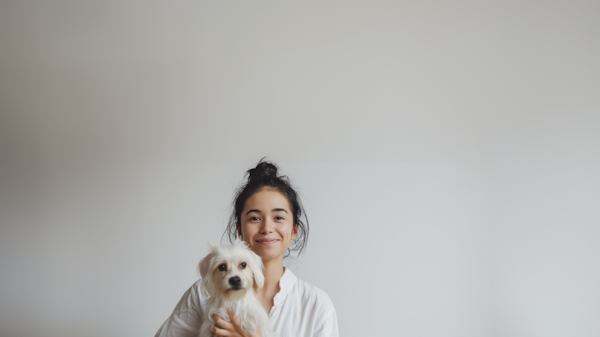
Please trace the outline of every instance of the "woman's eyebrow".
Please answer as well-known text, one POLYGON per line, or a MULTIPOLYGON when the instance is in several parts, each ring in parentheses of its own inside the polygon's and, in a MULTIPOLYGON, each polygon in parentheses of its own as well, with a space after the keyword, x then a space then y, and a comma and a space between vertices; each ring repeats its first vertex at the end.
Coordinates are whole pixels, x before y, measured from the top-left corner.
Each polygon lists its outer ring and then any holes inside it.
MULTIPOLYGON (((276 208, 272 209, 272 212, 282 211, 287 213, 289 214, 287 210, 283 208, 276 208)), ((260 210, 256 209, 251 209, 245 214, 248 215, 250 213, 255 212, 261 214, 262 212, 260 210)))

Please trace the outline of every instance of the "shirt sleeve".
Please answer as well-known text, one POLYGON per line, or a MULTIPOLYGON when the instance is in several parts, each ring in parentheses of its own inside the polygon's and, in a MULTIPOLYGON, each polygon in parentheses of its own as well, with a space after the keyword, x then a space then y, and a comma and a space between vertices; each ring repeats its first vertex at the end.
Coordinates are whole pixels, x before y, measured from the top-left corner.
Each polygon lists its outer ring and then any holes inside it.
POLYGON ((335 309, 332 308, 329 314, 324 316, 322 320, 314 332, 313 337, 339 337, 337 317, 335 309))
POLYGON ((199 291, 199 280, 186 291, 172 313, 159 329, 154 337, 197 337, 202 323, 203 311, 199 291))

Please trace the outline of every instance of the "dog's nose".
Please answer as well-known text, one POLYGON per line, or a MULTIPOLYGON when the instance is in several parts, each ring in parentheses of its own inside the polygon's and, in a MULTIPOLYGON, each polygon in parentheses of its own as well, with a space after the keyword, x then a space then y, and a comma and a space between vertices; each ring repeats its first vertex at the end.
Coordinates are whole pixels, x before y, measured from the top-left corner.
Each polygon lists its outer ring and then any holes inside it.
POLYGON ((234 286, 235 287, 239 287, 241 285, 241 281, 240 277, 236 276, 232 277, 229 280, 230 285, 234 286))

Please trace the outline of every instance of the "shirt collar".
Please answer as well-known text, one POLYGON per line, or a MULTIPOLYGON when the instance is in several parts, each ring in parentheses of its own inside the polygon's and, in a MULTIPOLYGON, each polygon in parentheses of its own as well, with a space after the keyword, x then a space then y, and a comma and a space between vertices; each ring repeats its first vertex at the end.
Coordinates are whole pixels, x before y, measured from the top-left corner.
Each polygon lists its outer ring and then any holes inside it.
POLYGON ((284 273, 280 279, 279 284, 280 290, 275 296, 273 300, 274 304, 274 307, 283 302, 295 283, 297 278, 292 272, 289 268, 285 268, 284 273))

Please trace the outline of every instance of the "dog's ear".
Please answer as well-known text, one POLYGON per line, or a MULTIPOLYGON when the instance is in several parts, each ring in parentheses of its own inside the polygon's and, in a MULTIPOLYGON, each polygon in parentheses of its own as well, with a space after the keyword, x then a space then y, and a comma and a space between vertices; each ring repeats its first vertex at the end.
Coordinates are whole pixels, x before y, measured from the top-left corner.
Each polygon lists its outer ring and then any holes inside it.
POLYGON ((264 277, 263 270, 263 266, 262 259, 258 255, 253 252, 249 250, 249 254, 251 258, 250 268, 251 268, 253 274, 254 280, 256 284, 258 289, 262 288, 264 285, 265 278, 264 277))
POLYGON ((212 293, 213 286, 214 284, 212 278, 211 268, 213 263, 213 259, 214 253, 212 252, 201 260, 198 266, 199 271, 202 279, 201 284, 201 290, 204 295, 207 296, 212 293))
POLYGON ((199 272, 202 278, 205 278, 206 276, 209 272, 211 261, 213 256, 212 252, 209 254, 200 261, 198 267, 199 272))

